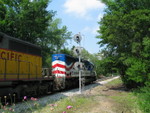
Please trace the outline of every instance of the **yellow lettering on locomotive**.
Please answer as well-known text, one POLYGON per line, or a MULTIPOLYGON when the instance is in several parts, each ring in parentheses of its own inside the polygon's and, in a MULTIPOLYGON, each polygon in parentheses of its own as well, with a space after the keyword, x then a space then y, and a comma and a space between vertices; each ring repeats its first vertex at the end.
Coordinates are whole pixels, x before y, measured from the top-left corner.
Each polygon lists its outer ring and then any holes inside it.
POLYGON ((22 55, 16 52, 14 52, 6 50, 1 50, 0 53, 0 59, 14 60, 21 60, 22 55))

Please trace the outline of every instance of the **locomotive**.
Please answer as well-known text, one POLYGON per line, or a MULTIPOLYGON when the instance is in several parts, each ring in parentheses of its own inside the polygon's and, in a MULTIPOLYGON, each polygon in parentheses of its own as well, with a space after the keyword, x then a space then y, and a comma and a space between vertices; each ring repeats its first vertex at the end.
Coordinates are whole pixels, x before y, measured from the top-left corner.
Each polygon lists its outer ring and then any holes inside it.
MULTIPOLYGON (((49 93, 47 92, 52 92, 55 90, 60 90, 68 88, 76 87, 78 86, 79 78, 79 67, 78 58, 73 57, 69 55, 63 54, 53 54, 52 57, 52 67, 46 68, 42 68, 42 61, 41 48, 35 45, 7 35, 1 32, 0 33, 0 97, 2 97, 8 95, 13 95, 13 94, 17 95, 17 98, 21 98, 26 95, 38 96, 41 95, 49 93)), ((94 65, 88 61, 82 59, 82 78, 86 79, 85 80, 85 84, 90 83, 96 80, 96 75, 93 69, 94 69, 94 65)))
POLYGON ((68 55, 62 54, 53 54, 52 57, 52 74, 55 78, 55 85, 57 89, 61 89, 70 88, 78 86, 79 80, 79 69, 82 68, 81 74, 82 72, 82 79, 83 77, 85 81, 85 85, 86 84, 90 83, 96 80, 96 75, 94 71, 93 72, 94 65, 88 61, 86 60, 82 60, 82 64, 79 64, 78 60, 79 59, 68 55))

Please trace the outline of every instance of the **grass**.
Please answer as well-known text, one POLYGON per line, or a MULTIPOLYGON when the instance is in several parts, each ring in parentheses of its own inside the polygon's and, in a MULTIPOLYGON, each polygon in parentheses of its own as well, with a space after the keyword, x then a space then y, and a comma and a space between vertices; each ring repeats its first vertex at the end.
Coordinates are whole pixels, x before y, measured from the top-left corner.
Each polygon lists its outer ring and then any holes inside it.
POLYGON ((88 104, 92 102, 92 99, 89 99, 85 97, 80 95, 81 96, 70 97, 62 99, 54 103, 50 104, 49 104, 41 109, 38 109, 32 113, 51 113, 49 112, 58 113, 64 113, 62 112, 66 113, 64 112, 71 113, 77 113, 75 112, 79 109, 83 109, 81 108, 89 105, 88 104), (71 107, 67 109, 68 106, 69 106, 71 107))
POLYGON ((123 111, 126 113, 140 113, 139 107, 138 104, 138 98, 131 92, 124 92, 116 96, 110 96, 110 98, 111 98, 116 102, 118 107, 118 111, 122 110, 123 111))
POLYGON ((109 98, 113 99, 115 102, 117 106, 119 111, 115 111, 118 112, 122 109, 122 111, 124 111, 126 113, 141 113, 141 111, 139 109, 138 103, 138 99, 135 95, 135 93, 131 91, 127 91, 123 86, 123 83, 121 79, 119 78, 120 79, 116 79, 106 84, 106 87, 113 88, 115 88, 113 89, 120 92, 115 95, 115 93, 113 96, 109 96, 109 98))
MULTIPOLYGON (((117 112, 121 110, 121 108, 123 112, 124 111, 126 113, 142 113, 140 109, 138 108, 140 107, 138 103, 139 101, 138 97, 135 95, 135 91, 128 91, 124 89, 126 88, 122 89, 121 90, 121 87, 117 89, 116 87, 116 90, 121 91, 117 94, 109 97, 112 99, 116 102, 118 107, 118 111, 115 112, 117 112)), ((122 84, 123 84, 121 79, 119 79, 121 78, 114 80, 110 82, 107 84, 105 85, 108 87, 122 86, 122 84)))
MULTIPOLYGON (((119 104, 118 107, 119 105, 120 109, 126 109, 126 112, 141 113, 150 113, 150 87, 146 86, 145 87, 137 88, 139 89, 134 89, 130 91, 124 91, 119 94, 120 95, 115 96, 111 96, 111 98, 119 104)), ((121 79, 117 79, 113 81, 108 83, 106 86, 109 87, 116 86, 114 85, 118 85, 120 84, 121 86, 122 82, 121 79)))
POLYGON ((150 113, 150 87, 146 86, 141 88, 140 88, 136 90, 135 91, 136 96, 137 94, 138 100, 138 104, 139 104, 141 109, 143 112, 144 113, 150 113))
POLYGON ((116 79, 112 81, 107 83, 106 86, 109 87, 115 86, 122 85, 122 82, 120 78, 116 79))

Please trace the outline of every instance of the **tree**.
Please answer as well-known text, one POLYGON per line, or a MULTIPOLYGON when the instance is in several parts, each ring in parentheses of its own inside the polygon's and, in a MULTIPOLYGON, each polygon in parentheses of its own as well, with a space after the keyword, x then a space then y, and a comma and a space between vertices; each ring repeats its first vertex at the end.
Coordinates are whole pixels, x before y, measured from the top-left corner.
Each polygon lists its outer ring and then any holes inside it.
POLYGON ((51 11, 47 11, 46 9, 49 2, 49 0, 33 0, 32 2, 29 0, 23 0, 25 1, 19 0, 4 0, 6 1, 1 0, 1 7, 4 8, 1 13, 2 13, 3 16, 2 17, 0 20, 0 31, 5 33, 11 36, 16 37, 29 42, 36 44, 36 43, 39 38, 43 38, 43 34, 47 28, 48 24, 49 26, 49 21, 52 21, 52 17, 54 16, 55 12, 51 11))
POLYGON ((150 7, 149 9, 150 1, 148 0, 142 0, 144 1, 136 0, 103 0, 103 1, 107 6, 106 10, 104 11, 106 12, 102 20, 99 22, 100 26, 100 30, 98 31, 100 35, 96 38, 100 38, 102 40, 98 43, 102 46, 103 46, 105 45, 108 51, 109 55, 110 56, 106 58, 112 58, 115 65, 114 65, 122 76, 122 78, 125 84, 130 87, 133 86, 141 85, 145 84, 150 80, 149 76, 150 72, 149 70, 150 66, 150 63, 148 59, 150 58, 150 54, 149 50, 146 49, 149 48, 150 42, 147 40, 150 40, 150 28, 149 30, 150 22, 150 7))
POLYGON ((38 44, 41 45, 42 49, 43 61, 43 65, 48 66, 50 62, 46 62, 47 60, 45 59, 49 59, 50 55, 55 54, 53 53, 58 53, 62 52, 63 48, 65 52, 65 48, 66 50, 65 46, 67 43, 66 41, 70 39, 71 39, 71 32, 68 31, 66 26, 62 26, 61 28, 61 19, 53 19, 53 20, 49 22, 49 25, 47 29, 43 35, 43 38, 41 38, 38 40, 38 44))

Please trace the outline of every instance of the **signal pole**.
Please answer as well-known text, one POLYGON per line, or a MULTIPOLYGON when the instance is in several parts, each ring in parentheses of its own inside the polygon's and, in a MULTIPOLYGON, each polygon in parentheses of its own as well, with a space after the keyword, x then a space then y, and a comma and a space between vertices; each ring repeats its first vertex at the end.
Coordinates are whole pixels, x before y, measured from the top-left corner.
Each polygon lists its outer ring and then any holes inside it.
MULTIPOLYGON (((80 66, 79 71, 79 92, 80 94, 82 90, 81 87, 82 89, 81 84, 81 53, 79 56, 79 62, 80 66)), ((79 48, 81 46, 79 41, 79 48)))
POLYGON ((74 53, 78 56, 79 60, 79 69, 78 67, 79 73, 79 93, 81 94, 82 89, 80 88, 82 88, 81 85, 81 43, 80 43, 82 38, 80 34, 81 33, 77 34, 74 36, 74 40, 78 45, 79 43, 79 47, 75 47, 74 49, 74 53))

